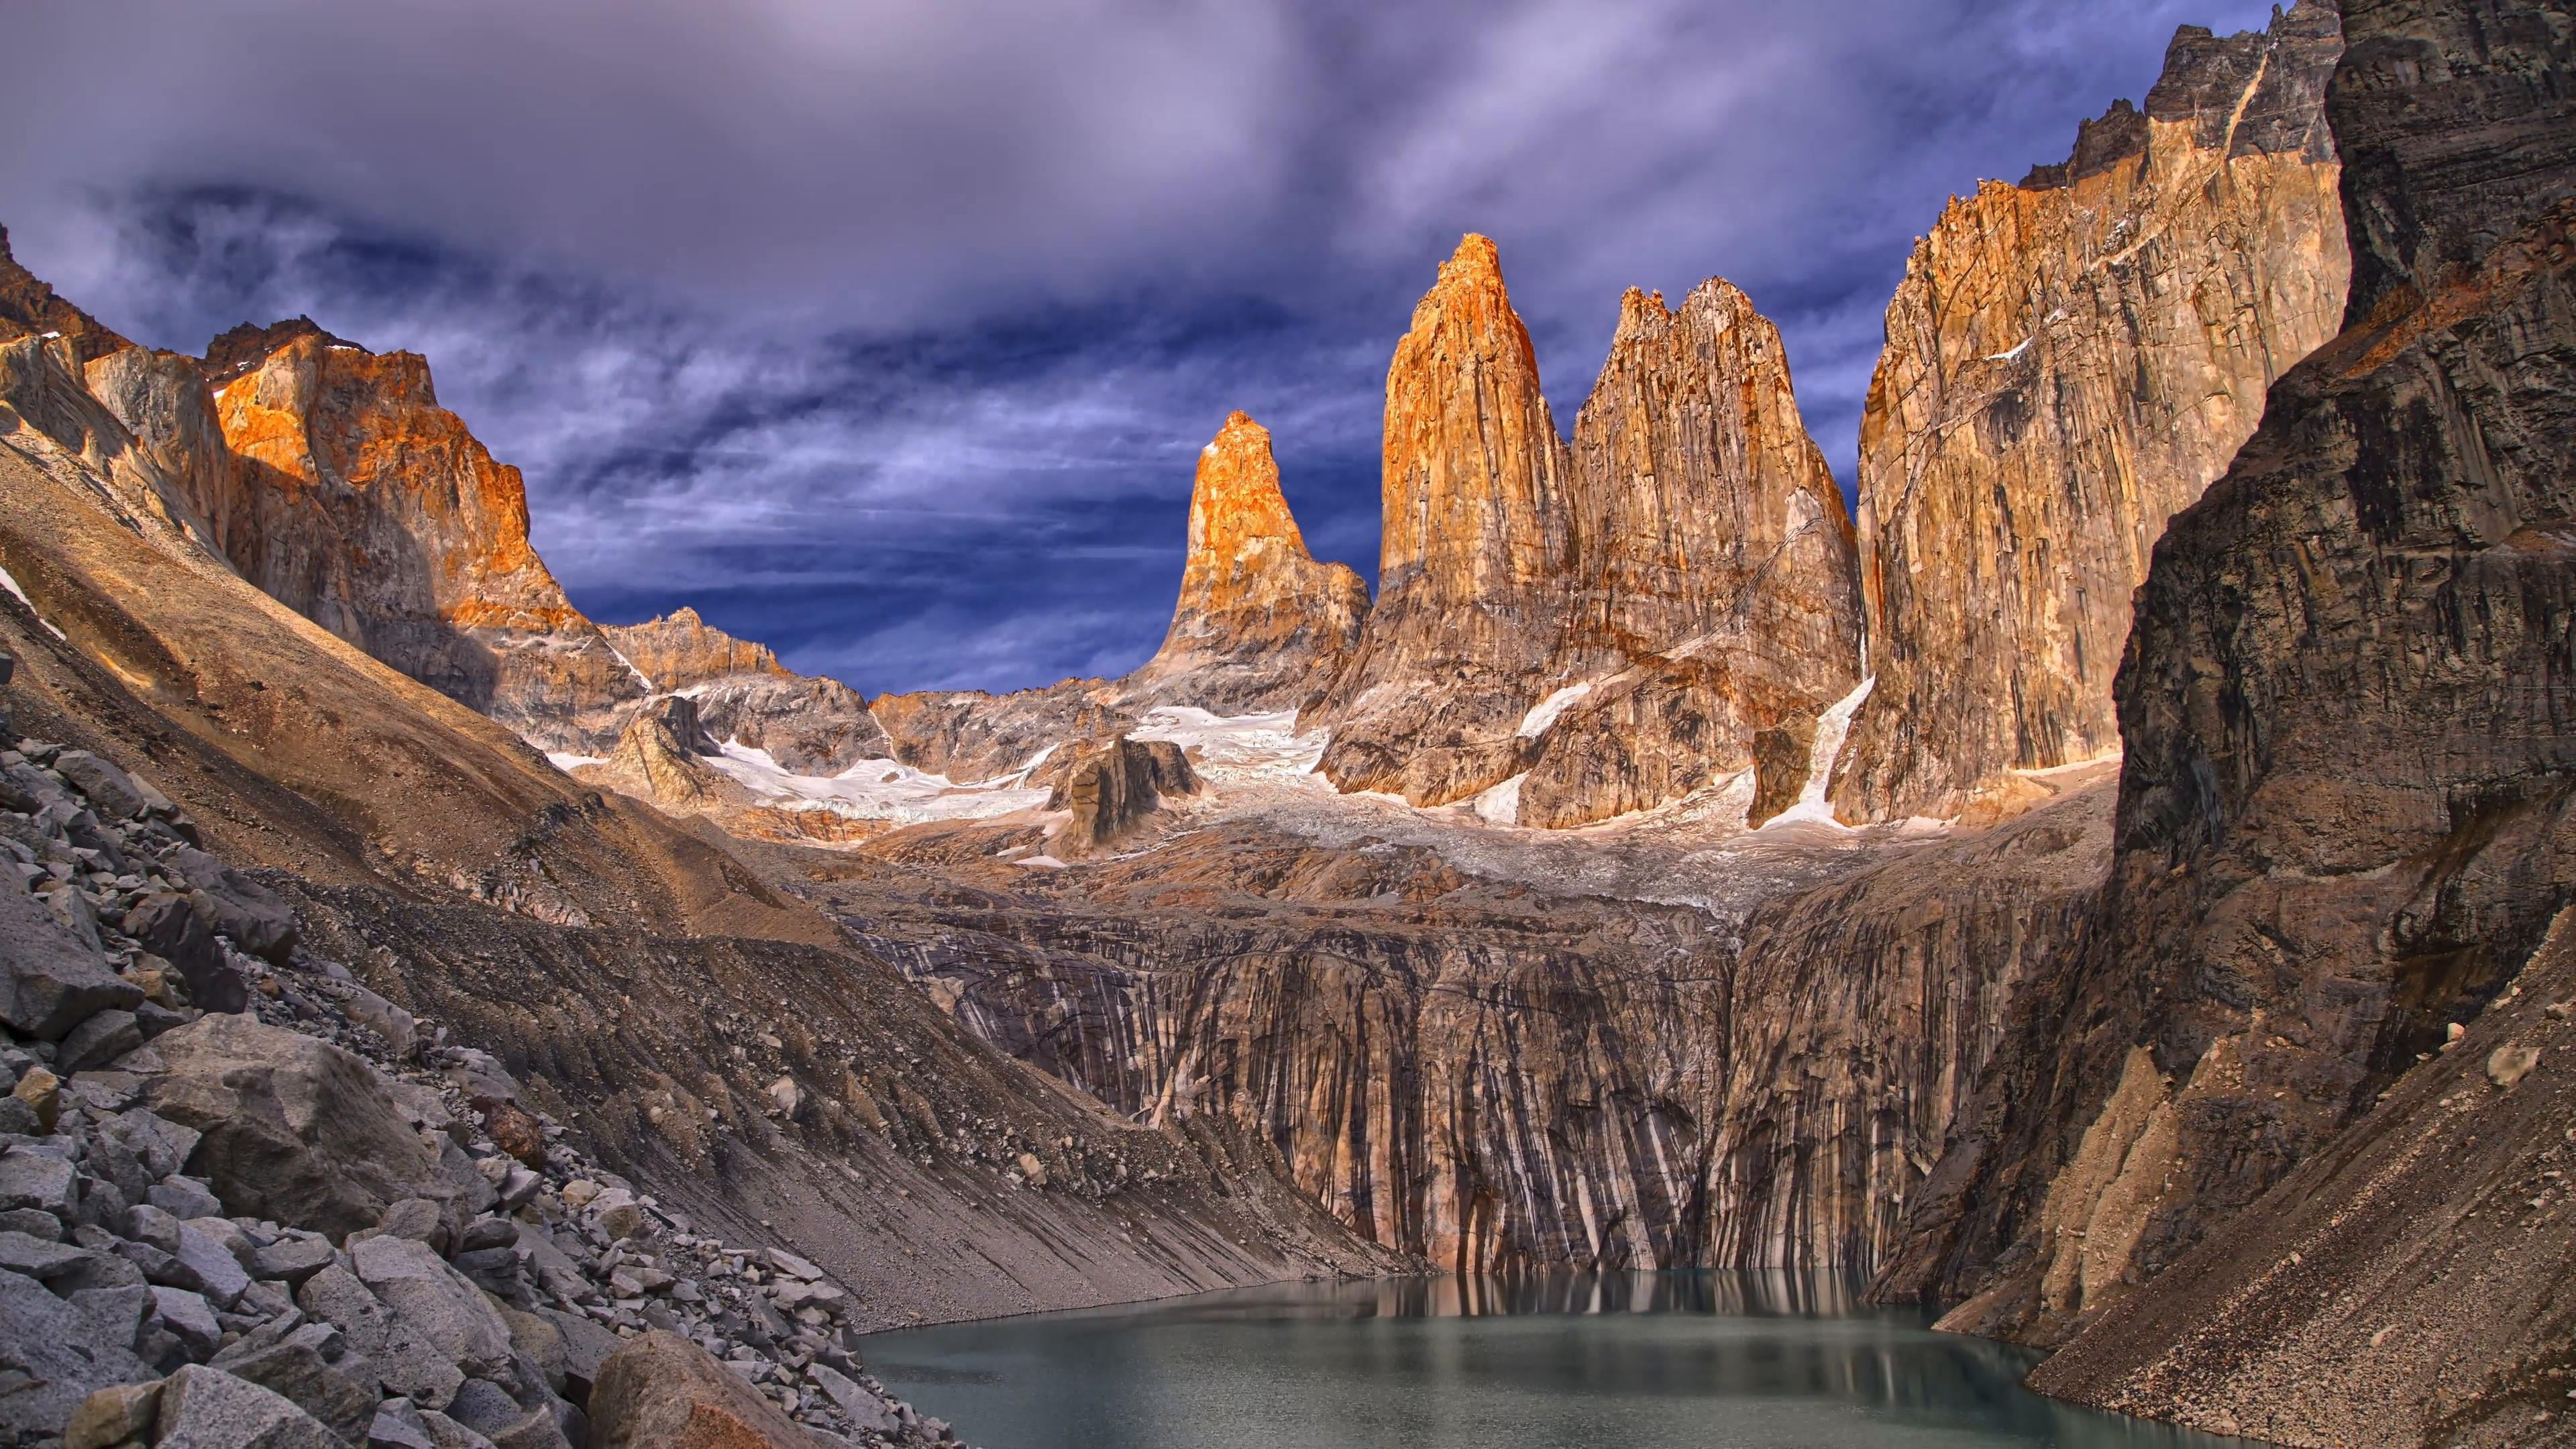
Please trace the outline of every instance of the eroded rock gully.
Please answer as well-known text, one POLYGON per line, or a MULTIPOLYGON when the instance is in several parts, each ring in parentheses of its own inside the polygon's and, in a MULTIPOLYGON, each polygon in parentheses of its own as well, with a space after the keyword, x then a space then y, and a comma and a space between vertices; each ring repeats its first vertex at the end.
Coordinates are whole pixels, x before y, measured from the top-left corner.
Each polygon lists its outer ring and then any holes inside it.
POLYGON ((2270 381, 2335 332, 2349 270, 2322 94, 2340 45, 2330 0, 2303 0, 2264 31, 2223 39, 2186 27, 2141 112, 2124 103, 2083 130, 2071 161, 1955 201, 1917 246, 1893 302, 1864 418, 1858 480, 1860 551, 1870 615, 1869 671, 1877 678, 1839 763, 1831 797, 1846 820, 1884 820, 2012 804, 2014 772, 2103 756, 2120 744, 2110 688, 2129 626, 2131 596, 2168 517, 2197 498, 2256 427, 2270 381))

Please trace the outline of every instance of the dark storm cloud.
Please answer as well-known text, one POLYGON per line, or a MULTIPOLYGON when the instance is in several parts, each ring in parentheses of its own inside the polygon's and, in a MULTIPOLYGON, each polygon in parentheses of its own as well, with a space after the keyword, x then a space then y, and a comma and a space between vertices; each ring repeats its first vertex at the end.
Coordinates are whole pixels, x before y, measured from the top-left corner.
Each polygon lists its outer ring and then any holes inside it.
POLYGON ((1784 327, 1809 424, 1846 480, 1882 309, 1911 245, 1950 194, 2064 154, 2078 118, 2145 90, 2175 23, 2261 24, 2244 0, 2073 5, 2019 0, 1849 0, 1843 4, 1557 0, 1485 5, 1093 0, 1089 3, 575 3, 88 0, 16 7, 11 34, 59 83, 0 94, 0 212, 24 261, 113 324, 160 345, 196 349, 221 326, 301 312, 366 345, 428 354, 444 400, 528 477, 540 546, 585 609, 618 620, 693 602, 717 621, 864 687, 1006 687, 1133 666, 1158 639, 1178 570, 1182 514, 1197 446, 1239 405, 1272 427, 1291 498, 1317 551, 1374 571, 1378 387, 1412 301, 1464 229, 1496 236, 1560 418, 1569 429, 1630 283, 1677 294, 1711 273, 1729 275, 1784 327))

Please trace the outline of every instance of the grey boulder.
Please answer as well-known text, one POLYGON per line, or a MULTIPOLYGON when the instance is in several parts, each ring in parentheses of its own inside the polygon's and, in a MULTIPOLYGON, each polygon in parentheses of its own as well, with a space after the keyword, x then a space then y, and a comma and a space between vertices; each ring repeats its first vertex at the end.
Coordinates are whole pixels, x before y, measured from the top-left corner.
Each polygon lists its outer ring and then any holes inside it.
POLYGON ((346 1449, 337 1434, 280 1394, 217 1369, 191 1365, 170 1376, 164 1383, 157 1419, 156 1449, 346 1449))
POLYGON ((72 939, 44 904, 23 890, 13 872, 0 874, 0 950, 0 1022, 19 1035, 45 1041, 57 1041, 99 1011, 129 1009, 143 1000, 142 990, 109 970, 100 955, 72 939))
POLYGON ((378 1072, 342 1048, 244 1017, 211 1014, 158 1038, 153 1047, 168 1069, 149 1083, 149 1104, 155 1113, 204 1134, 192 1156, 229 1212, 339 1236, 374 1224, 389 1203, 415 1197, 446 1198, 437 1156, 408 1125, 378 1072))
POLYGON ((507 1324, 483 1293, 425 1243, 384 1235, 363 1241, 351 1253, 359 1280, 451 1362, 475 1377, 502 1378, 511 1374, 513 1349, 507 1324))

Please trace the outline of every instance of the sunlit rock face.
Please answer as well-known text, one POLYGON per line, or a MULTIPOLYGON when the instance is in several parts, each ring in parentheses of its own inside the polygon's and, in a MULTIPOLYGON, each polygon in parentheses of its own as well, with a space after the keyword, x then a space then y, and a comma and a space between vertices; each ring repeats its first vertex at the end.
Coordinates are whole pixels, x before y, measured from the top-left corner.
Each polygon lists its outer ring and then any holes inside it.
POLYGON ((1439 804, 1473 795, 1518 771, 1528 748, 1516 728, 1542 695, 1561 626, 1563 583, 1569 572, 1568 455, 1542 392, 1529 335, 1510 302, 1492 241, 1466 236, 1419 304, 1389 368, 1383 442, 1383 524, 1379 596, 1350 667, 1300 723, 1330 723, 1335 734, 1319 768, 1338 788, 1397 792, 1417 804, 1439 804))
POLYGON ((1240 411, 1233 413, 1200 455, 1188 521, 1188 555, 1173 622, 1157 655, 1123 682, 1124 690, 1138 701, 1190 705, 1233 716, 1294 708, 1340 669, 1357 640, 1369 604, 1365 584, 1350 568, 1313 560, 1284 497, 1268 430, 1240 411))
POLYGON ((1669 310, 1660 297, 1630 291, 1608 361, 1567 448, 1548 413, 1526 331, 1511 307, 1491 242, 1470 235, 1421 303, 1389 369, 1380 596, 1353 663, 1303 720, 1335 729, 1321 768, 1342 789, 1388 790, 1424 806, 1462 799, 1520 774, 1519 823, 1567 827, 1662 804, 1751 763, 1752 735, 1794 713, 1812 716, 1857 684, 1860 613, 1851 527, 1830 473, 1800 420, 1778 332, 1737 288, 1713 278, 1669 310))
POLYGON ((2178 33, 2142 112, 2122 103, 2083 127, 2070 161, 1955 201, 1917 247, 1887 317, 1887 340, 1864 413, 1859 480, 1861 554, 1870 607, 1869 669, 1878 678, 1838 765, 1832 796, 1845 820, 1957 815, 2007 787, 2006 771, 2059 766, 2119 748, 2110 690, 2130 622, 2130 596, 2169 517, 2201 495, 2262 418, 2266 386, 2336 331, 2348 276, 2335 151, 2321 99, 2341 43, 2338 15, 2326 0, 2305 0, 2262 31, 2223 39, 2191 26, 2178 33))
POLYGON ((263 590, 394 668, 485 712, 550 748, 576 748, 614 732, 613 711, 645 694, 645 685, 575 608, 529 544, 526 497, 518 470, 496 463, 456 415, 438 406, 426 361, 412 353, 371 354, 299 319, 264 329, 240 328, 215 341, 204 364, 217 418, 237 471, 236 512, 216 525, 233 566, 263 590))
POLYGON ((1656 296, 1629 290, 1608 360, 1575 426, 1569 506, 1576 552, 1553 677, 1590 685, 1538 738, 1519 792, 1519 824, 1569 827, 1664 803, 1752 763, 1754 735, 1792 717, 1811 719, 1858 684, 1860 612, 1852 525, 1825 459, 1802 425, 1779 332, 1737 287, 1711 278, 1671 310, 1656 296))
POLYGON ((2562 8, 2538 4, 2352 0, 2330 104, 2357 267, 2344 331, 2277 382, 2260 429, 2203 498, 2173 519, 2140 591, 2117 697, 2125 760, 2101 927, 1998 1052, 1974 1130, 1953 1146, 1888 1287, 1967 1299, 1953 1325, 2051 1343, 2082 1331, 2061 1382, 2071 1392, 2203 1421, 2224 1405, 2255 1433, 2285 1404, 2323 1405, 2369 1433, 2302 1431, 2300 1442, 2503 1443, 2510 1399, 2482 1389, 2532 1372, 2516 1342, 2564 1336, 2564 1308, 2489 1293, 2516 1251, 2555 1262, 2530 1179, 2493 1152, 2502 1080, 2441 1081, 2452 1029, 2513 1020, 2514 988, 2565 980, 2526 964, 2576 894, 2570 620, 2576 612, 2576 200, 2576 70, 2562 8), (2452 1224, 2499 1217, 2520 1247, 2448 1268, 2452 1224), (2408 1158, 2423 1151, 2495 1169, 2434 1175, 2432 1197, 2408 1158), (2404 1316, 2366 1317, 2345 1305, 2404 1302, 2404 1316), (2318 1253, 2326 1275, 2299 1272, 2301 1247, 2318 1253), (2330 1222, 2308 1209, 2319 1192, 2339 1204, 2330 1222), (2243 1284, 2265 1282, 2252 1319, 2243 1284))
POLYGON ((835 679, 800 675, 783 667, 769 646, 734 637, 706 623, 694 608, 686 607, 638 625, 603 627, 606 638, 658 691, 687 693, 709 738, 765 751, 785 770, 811 776, 833 776, 861 759, 890 757, 891 747, 860 694, 835 679))

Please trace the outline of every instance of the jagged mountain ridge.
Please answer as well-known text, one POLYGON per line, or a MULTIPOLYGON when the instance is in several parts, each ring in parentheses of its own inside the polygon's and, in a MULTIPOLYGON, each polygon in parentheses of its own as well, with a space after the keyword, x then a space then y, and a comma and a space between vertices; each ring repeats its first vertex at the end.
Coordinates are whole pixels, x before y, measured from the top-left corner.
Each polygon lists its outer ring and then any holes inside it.
MULTIPOLYGON (((1258 1143, 1306 1196, 1382 1244, 1462 1264, 1784 1263, 1886 1266, 1882 1292, 1978 1296, 1954 1324, 2051 1342, 2074 1332, 2067 1387, 2215 1426, 2207 1382, 2259 1403, 2310 1395, 2260 1428, 2283 1435, 2333 1412, 2411 1443, 2451 1424, 2503 1433, 2474 1382, 2431 1428, 2379 1413, 2375 1384, 2266 1363, 2260 1338, 2196 1342, 2176 1300, 2242 1312, 2229 1272, 2282 1273, 2255 1196, 2306 1160, 2339 1193, 2391 1128, 2365 1104, 2437 1026, 2501 989, 2564 896, 2558 801, 2564 511, 2538 461, 2560 454, 2564 226, 2486 255, 2479 236, 2515 228, 2488 193, 2435 191, 2425 177, 2545 189, 2564 113, 2527 100, 2449 138, 2461 106, 2408 106, 2411 130, 2373 150, 2351 140, 2391 121, 2339 106, 2336 137, 2395 174, 2354 193, 2356 246, 2384 259, 2353 335, 2282 383, 2275 419, 2200 508, 2185 511, 2148 573, 2120 720, 2129 751, 2116 823, 2098 786, 1986 832, 1836 835, 1807 862, 1779 835, 1742 847, 1783 857, 1745 901, 1687 896, 1697 838, 1612 881, 1633 833, 1498 859, 1460 818, 1361 801, 1276 805, 1060 873, 1027 862, 1027 826, 967 823, 906 830, 840 855, 775 854, 974 1032, 1121 1109, 1258 1143), (2391 428, 2424 395, 2459 397, 2464 420, 2391 428), (2480 707, 2501 713, 2458 740, 2434 723, 2480 707), (2502 440, 2494 478, 2461 461, 2502 440), (2385 698, 2349 687, 2360 677, 2401 681, 2385 698), (2540 144, 2536 170, 2494 160, 2540 144)), ((1127 732, 1113 685, 1077 682, 1010 701, 925 700, 954 760, 985 750, 1021 763, 1073 737, 1047 710, 1127 732)), ((2442 6, 2361 3, 2350 89, 2409 87, 2473 52, 2442 6)), ((2175 46, 2194 95, 2245 97, 2241 117, 2309 145, 2295 106, 2245 79, 2247 46, 2187 32, 2175 46)), ((2069 192, 2139 164, 2132 141, 2184 123, 2154 99, 2088 128, 2066 170, 2025 185, 2069 192)), ((2479 22, 2518 45, 2497 73, 2555 75, 2544 6, 2487 5, 2479 22)), ((2450 1105, 2477 1079, 2454 1062, 2400 1092, 2407 1131, 2430 1132, 2450 1105)), ((2439 1313, 2421 1317, 2402 1372, 2492 1350, 2439 1313)), ((2518 1331, 2555 1322, 2547 1297, 2490 1303, 2518 1331)), ((2548 1366, 2509 1362, 2478 1370, 2548 1385, 2548 1366)), ((2470 87, 2511 100, 2515 88, 2462 65, 2470 87)), ((2445 1289, 2417 1275, 2402 1290, 2438 1307, 2445 1289)), ((2494 1031, 2540 1030, 2527 1009, 2494 1031)))

